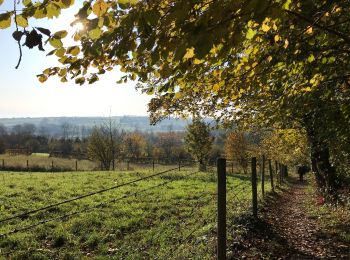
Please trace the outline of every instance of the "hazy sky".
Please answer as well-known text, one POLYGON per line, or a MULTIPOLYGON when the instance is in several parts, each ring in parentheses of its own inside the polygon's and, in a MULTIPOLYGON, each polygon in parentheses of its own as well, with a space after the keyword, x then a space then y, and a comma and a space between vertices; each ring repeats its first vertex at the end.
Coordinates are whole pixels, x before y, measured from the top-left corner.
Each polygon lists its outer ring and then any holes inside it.
MULTIPOLYGON (((30 117, 53 116, 107 116, 111 113, 113 115, 147 115, 147 104, 150 97, 145 94, 136 91, 134 87, 136 83, 120 84, 115 83, 120 74, 117 69, 104 75, 99 81, 91 85, 87 84, 82 86, 77 85, 73 82, 61 83, 58 78, 51 78, 43 84, 37 80, 36 75, 41 73, 45 68, 59 64, 54 56, 46 57, 46 53, 52 48, 48 45, 44 46, 45 53, 35 49, 30 50, 26 47, 22 47, 23 53, 22 61, 19 69, 15 69, 18 59, 19 53, 17 44, 11 35, 14 30, 14 25, 10 28, 5 30, 0 30, 0 73, 1 78, 0 85, 0 117, 30 117)), ((71 20, 73 20, 76 8, 73 10, 63 10, 60 18, 48 20, 30 20, 29 23, 38 26, 49 28, 52 32, 68 28, 71 20)), ((0 11, 11 9, 13 5, 13 0, 5 0, 3 5, 0 6, 0 11)), ((76 4, 81 1, 76 0, 76 4)), ((70 29, 71 34, 74 29, 70 29)))

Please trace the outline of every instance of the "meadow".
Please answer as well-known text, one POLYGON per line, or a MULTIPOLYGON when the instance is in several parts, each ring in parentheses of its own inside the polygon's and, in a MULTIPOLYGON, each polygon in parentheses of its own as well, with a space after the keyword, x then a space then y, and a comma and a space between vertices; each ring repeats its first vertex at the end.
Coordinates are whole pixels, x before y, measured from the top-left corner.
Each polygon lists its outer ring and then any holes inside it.
MULTIPOLYGON (((0 235, 0 252, 0 256, 5 259, 107 259, 165 259, 210 259, 215 258, 216 232, 216 174, 214 170, 206 172, 197 172, 195 167, 185 167, 180 170, 174 166, 161 166, 153 172, 152 168, 141 168, 131 171, 107 171, 46 173, 40 172, 0 172, 0 235), (105 191, 30 214, 24 214, 17 218, 5 220, 13 216, 101 190, 105 191)), ((227 189, 228 231, 234 224, 233 220, 250 210, 251 192, 250 176, 235 174, 227 174, 227 189)), ((232 238, 232 234, 228 233, 228 242, 232 238)), ((268 185, 265 190, 270 190, 268 185)))

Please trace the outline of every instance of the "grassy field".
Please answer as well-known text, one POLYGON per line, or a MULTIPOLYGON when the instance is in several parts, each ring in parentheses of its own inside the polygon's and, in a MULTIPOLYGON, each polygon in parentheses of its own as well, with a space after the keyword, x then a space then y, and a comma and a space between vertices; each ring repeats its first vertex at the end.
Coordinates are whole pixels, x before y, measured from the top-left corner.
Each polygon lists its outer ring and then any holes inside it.
MULTIPOLYGON (((212 172, 196 172, 195 168, 184 168, 180 171, 177 169, 160 175, 114 189, 19 218, 1 222, 2 220, 14 215, 68 199, 149 176, 154 173, 149 169, 141 171, 107 172, 22 173, 14 172, 0 172, 0 235, 30 226, 36 223, 45 222, 29 229, 20 231, 0 238, 0 256, 5 259, 104 259, 108 258, 119 259, 162 259, 166 258, 177 259, 215 259, 216 229, 216 174, 212 172), (60 216, 72 214, 64 218, 60 216)), ((249 176, 231 175, 227 177, 228 220, 249 210, 251 196, 249 176)), ((171 168, 170 166, 156 169, 156 173, 171 168)), ((270 190, 269 185, 265 189, 270 190)))

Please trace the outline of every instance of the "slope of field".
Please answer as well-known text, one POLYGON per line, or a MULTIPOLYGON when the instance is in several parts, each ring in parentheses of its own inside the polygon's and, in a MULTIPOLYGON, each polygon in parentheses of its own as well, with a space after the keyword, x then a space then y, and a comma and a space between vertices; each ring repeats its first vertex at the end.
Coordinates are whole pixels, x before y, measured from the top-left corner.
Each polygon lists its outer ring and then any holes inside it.
MULTIPOLYGON (((0 226, 0 234, 9 234, 0 237, 0 255, 5 258, 20 259, 80 259, 86 257, 101 259, 108 257, 120 259, 161 258, 193 258, 206 259, 215 257, 216 231, 216 174, 212 172, 198 172, 193 168, 184 168, 179 171, 176 167, 171 171, 160 173, 172 167, 166 167, 153 173, 151 169, 135 172, 76 172, 54 173, 28 173, 0 172, 0 205, 1 209, 0 226), (13 216, 83 195, 119 185, 119 187, 30 214, 23 214, 19 218, 7 219, 13 216)), ((232 175, 228 177, 228 217, 232 219, 248 210, 251 196, 249 176, 232 175)))

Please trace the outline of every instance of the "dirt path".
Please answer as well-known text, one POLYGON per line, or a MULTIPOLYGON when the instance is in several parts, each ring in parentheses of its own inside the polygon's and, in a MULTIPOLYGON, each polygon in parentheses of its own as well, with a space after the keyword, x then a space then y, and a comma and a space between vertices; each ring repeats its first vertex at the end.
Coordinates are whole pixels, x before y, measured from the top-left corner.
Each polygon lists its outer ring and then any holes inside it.
POLYGON ((323 231, 319 222, 318 218, 308 216, 303 207, 303 202, 308 196, 305 189, 307 184, 301 184, 295 181, 289 189, 279 194, 268 199, 268 206, 264 208, 260 214, 260 220, 252 224, 248 225, 246 231, 231 248, 231 259, 350 259, 350 245, 334 235, 328 234, 323 231))

